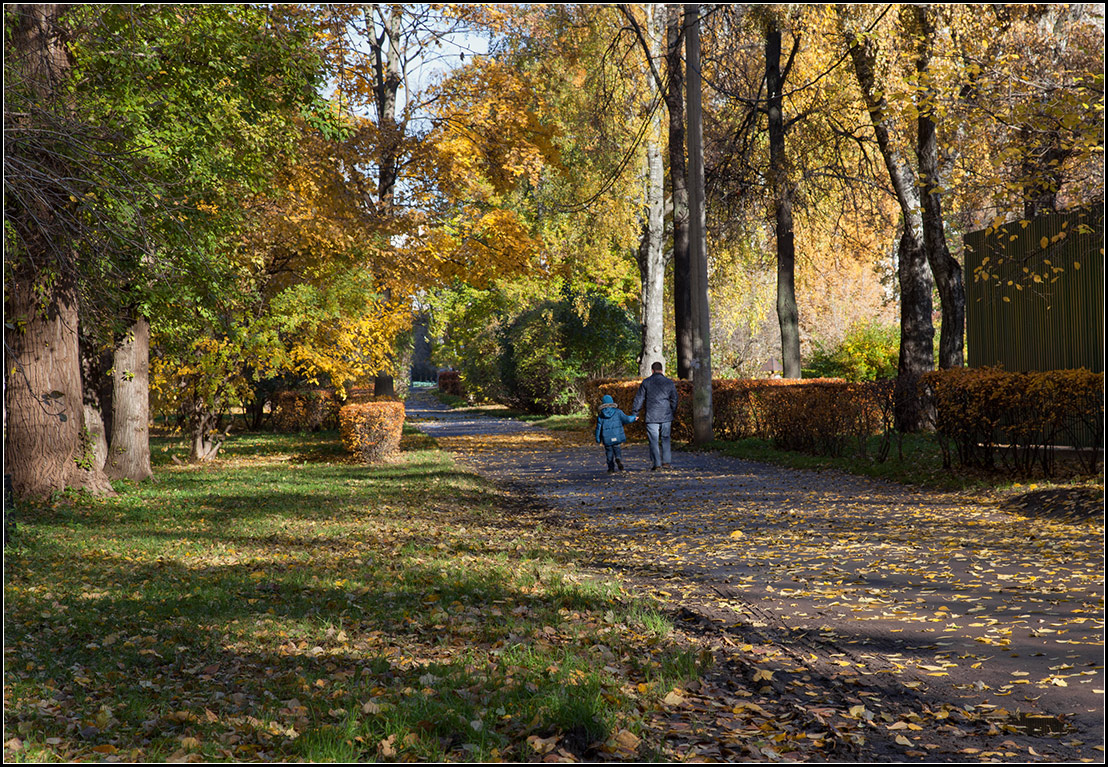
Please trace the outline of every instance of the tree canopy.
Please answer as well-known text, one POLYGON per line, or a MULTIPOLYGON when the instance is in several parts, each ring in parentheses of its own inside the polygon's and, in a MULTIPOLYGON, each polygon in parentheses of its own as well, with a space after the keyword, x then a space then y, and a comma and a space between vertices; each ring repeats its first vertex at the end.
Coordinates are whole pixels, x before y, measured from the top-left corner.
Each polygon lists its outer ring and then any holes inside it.
POLYGON ((627 374, 649 357, 679 358, 688 314, 684 85, 698 82, 703 92, 709 303, 716 368, 730 375, 799 374, 800 358, 824 360, 860 327, 899 326, 900 376, 906 380, 935 366, 933 304, 940 310, 938 365, 962 365, 964 303, 960 235, 1054 210, 1103 204, 1103 18, 1098 6, 699 5, 702 63, 694 73, 685 68, 683 6, 626 5, 5 5, 5 368, 8 448, 53 456, 54 469, 16 468, 20 491, 43 493, 74 484, 105 489, 84 457, 93 423, 145 416, 124 403, 151 393, 126 389, 127 375, 149 362, 155 408, 193 434, 196 459, 216 454, 222 413, 260 402, 272 380, 349 389, 382 374, 404 375, 404 339, 416 310, 431 308, 440 364, 458 366, 477 391, 504 392, 504 377, 548 376, 564 389, 578 372, 627 374), (535 317, 547 317, 549 336, 534 347, 560 349, 557 332, 587 336, 600 326, 623 355, 627 322, 639 324, 639 348, 626 365, 533 370, 508 351, 535 330, 535 317), (118 360, 149 327, 149 349, 118 360))

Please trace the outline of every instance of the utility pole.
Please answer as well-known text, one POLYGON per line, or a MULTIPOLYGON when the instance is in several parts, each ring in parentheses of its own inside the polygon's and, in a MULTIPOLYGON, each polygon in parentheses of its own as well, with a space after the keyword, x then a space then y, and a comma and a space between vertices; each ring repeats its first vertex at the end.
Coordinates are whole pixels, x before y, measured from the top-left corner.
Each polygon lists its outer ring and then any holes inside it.
POLYGON ((712 379, 706 243, 705 188, 703 145, 701 90, 699 4, 687 4, 684 8, 686 35, 686 81, 688 124, 690 249, 690 285, 692 316, 694 325, 692 378, 693 386, 693 441, 698 445, 713 440, 712 417, 712 379))

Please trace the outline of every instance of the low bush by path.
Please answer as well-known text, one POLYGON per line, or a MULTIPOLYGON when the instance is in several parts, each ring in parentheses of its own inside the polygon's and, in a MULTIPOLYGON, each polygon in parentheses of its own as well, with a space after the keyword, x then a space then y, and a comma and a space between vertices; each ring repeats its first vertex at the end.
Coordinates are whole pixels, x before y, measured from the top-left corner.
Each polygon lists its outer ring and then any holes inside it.
POLYGON ((245 435, 229 442, 221 459, 209 466, 173 464, 174 443, 162 440, 155 450, 161 464, 152 482, 123 486, 115 498, 63 497, 50 506, 20 507, 17 532, 5 555, 5 761, 165 761, 565 760, 669 758, 663 738, 644 726, 644 717, 700 673, 702 658, 678 641, 671 623, 650 604, 632 600, 612 581, 595 578, 574 565, 575 554, 541 517, 411 434, 396 459, 368 469, 345 459, 336 431, 311 435, 245 435))

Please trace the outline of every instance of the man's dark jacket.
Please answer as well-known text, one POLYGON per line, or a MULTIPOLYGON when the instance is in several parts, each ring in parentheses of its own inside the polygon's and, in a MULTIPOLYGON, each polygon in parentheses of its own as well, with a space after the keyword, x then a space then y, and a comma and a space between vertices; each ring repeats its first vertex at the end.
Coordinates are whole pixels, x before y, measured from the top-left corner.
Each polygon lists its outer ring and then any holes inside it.
POLYGON ((645 409, 644 423, 660 423, 671 422, 675 416, 678 400, 675 383, 660 372, 655 372, 649 377, 644 379, 637 392, 632 404, 631 413, 636 415, 645 403, 645 409))

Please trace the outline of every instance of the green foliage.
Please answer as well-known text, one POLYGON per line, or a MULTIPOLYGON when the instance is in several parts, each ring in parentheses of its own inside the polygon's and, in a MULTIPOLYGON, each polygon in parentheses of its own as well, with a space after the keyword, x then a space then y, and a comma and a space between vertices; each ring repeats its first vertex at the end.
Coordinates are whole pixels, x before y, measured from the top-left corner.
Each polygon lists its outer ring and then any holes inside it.
POLYGON ((433 353, 437 363, 459 369, 466 394, 476 399, 500 401, 530 413, 568 413, 584 404, 579 386, 581 379, 633 375, 639 346, 639 328, 631 315, 593 286, 573 287, 555 282, 556 293, 551 294, 549 282, 520 280, 483 291, 461 285, 432 297, 433 314, 432 335, 441 339, 433 353))
POLYGON ((808 366, 804 371, 804 378, 840 378, 851 381, 879 380, 893 378, 897 375, 899 348, 899 329, 893 326, 870 321, 865 321, 853 324, 841 342, 832 348, 828 348, 817 342, 808 366))
POLYGON ((604 378, 632 373, 639 344, 637 325, 628 313, 597 292, 575 293, 567 290, 560 300, 544 303, 520 315, 505 331, 502 338, 501 373, 509 402, 531 412, 548 413, 565 413, 579 409, 584 401, 578 384, 586 378, 604 378))
POLYGON ((474 398, 494 401, 503 398, 503 388, 500 383, 498 329, 504 317, 512 314, 514 301, 503 291, 498 289, 482 290, 459 284, 448 290, 441 291, 431 298, 432 311, 431 336, 440 339, 431 353, 437 364, 456 368, 461 374, 465 391, 474 398))

